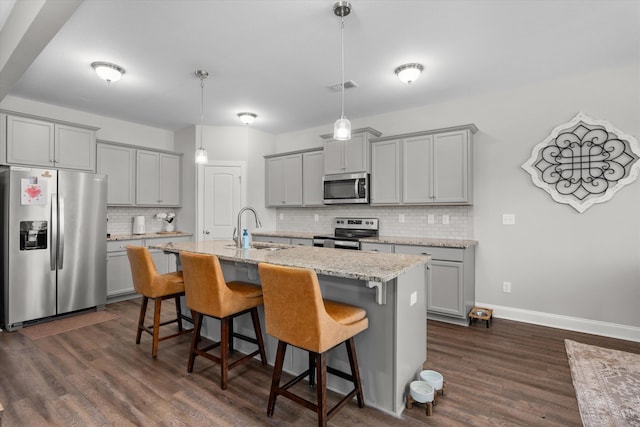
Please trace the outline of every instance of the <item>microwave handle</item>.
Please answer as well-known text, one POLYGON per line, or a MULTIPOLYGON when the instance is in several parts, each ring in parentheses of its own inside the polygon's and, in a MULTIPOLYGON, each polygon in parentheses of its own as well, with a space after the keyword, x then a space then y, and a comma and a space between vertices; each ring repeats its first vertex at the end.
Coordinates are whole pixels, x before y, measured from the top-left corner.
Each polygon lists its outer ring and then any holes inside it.
POLYGON ((367 184, 367 180, 364 178, 360 178, 356 180, 356 194, 359 198, 360 194, 358 190, 359 182, 361 180, 363 181, 363 185, 362 186, 364 191, 364 195, 366 195, 368 193, 367 184))
POLYGON ((358 197, 359 193, 359 184, 360 178, 358 178, 354 180, 355 187, 354 189, 354 193, 355 197, 358 197))

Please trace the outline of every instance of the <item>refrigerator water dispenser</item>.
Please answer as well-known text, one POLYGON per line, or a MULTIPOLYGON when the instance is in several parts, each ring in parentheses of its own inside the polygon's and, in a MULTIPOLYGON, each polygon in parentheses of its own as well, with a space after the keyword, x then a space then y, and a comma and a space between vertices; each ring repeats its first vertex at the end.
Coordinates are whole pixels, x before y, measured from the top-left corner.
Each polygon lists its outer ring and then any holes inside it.
POLYGON ((47 221, 20 221, 20 250, 30 250, 47 249, 47 221))

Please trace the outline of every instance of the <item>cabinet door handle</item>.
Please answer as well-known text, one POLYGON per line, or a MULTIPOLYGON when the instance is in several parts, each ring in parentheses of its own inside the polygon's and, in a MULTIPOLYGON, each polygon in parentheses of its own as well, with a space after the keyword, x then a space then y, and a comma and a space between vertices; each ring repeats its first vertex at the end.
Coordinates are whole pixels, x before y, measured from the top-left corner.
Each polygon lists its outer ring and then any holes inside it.
POLYGON ((424 252, 422 253, 420 253, 422 254, 420 255, 431 256, 431 253, 428 253, 424 252))

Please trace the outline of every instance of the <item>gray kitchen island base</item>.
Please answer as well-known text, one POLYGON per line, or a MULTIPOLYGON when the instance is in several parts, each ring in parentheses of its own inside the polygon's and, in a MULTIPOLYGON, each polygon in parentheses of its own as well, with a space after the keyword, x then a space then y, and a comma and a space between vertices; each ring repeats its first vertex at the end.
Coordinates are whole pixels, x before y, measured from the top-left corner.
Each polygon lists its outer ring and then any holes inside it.
MULTIPOLYGON (((369 321, 369 328, 354 337, 366 406, 375 408, 399 418, 404 408, 410 382, 416 379, 426 360, 426 286, 428 257, 396 254, 367 254, 357 251, 307 247, 282 248, 276 251, 254 250, 243 251, 230 248, 222 242, 181 242, 170 246, 153 246, 170 252, 190 251, 218 255, 226 281, 236 280, 260 284, 257 266, 260 262, 314 269, 318 275, 323 298, 358 306, 366 310, 369 321)), ((308 355, 306 351, 291 346, 285 357, 284 371, 297 375, 308 368, 308 355)), ((349 371, 349 363, 344 346, 339 346, 328 352, 327 365, 343 371, 349 371)), ((218 341, 219 337, 219 320, 206 318, 203 327, 202 336, 218 341)), ((344 394, 352 388, 349 382, 329 374, 327 381, 328 389, 344 394)), ((254 333, 251 319, 241 317, 234 321, 235 331, 250 336, 254 333)), ((268 363, 273 366, 277 347, 277 339, 265 334, 265 341, 268 363)), ((255 350, 250 343, 236 342, 236 349, 245 353, 255 350)), ((264 328, 264 309, 259 307, 260 319, 264 328)))

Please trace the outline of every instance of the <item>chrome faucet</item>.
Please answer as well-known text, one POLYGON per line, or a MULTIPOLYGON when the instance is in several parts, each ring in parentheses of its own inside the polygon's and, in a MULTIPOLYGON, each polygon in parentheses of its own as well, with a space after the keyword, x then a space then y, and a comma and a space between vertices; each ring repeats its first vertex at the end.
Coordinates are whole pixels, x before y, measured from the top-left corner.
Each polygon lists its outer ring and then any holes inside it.
POLYGON ((241 228, 241 219, 242 213, 246 211, 250 211, 254 214, 256 223, 256 227, 262 227, 262 225, 257 212, 254 208, 247 206, 240 209, 237 218, 237 227, 234 228, 233 239, 236 243, 237 248, 242 248, 242 241, 240 232, 241 228))

